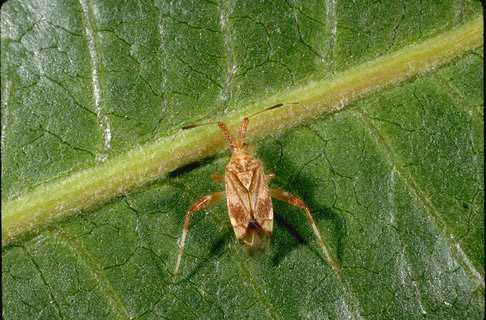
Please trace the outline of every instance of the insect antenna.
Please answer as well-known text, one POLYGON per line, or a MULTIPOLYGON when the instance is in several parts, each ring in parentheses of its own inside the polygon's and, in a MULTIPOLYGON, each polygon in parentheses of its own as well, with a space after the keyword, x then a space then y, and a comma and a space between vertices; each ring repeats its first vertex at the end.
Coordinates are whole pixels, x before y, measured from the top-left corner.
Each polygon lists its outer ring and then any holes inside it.
POLYGON ((245 139, 247 131, 249 120, 249 119, 250 118, 246 117, 242 120, 239 133, 239 139, 241 143, 243 143, 245 139))
POLYGON ((221 130, 222 130, 225 137, 229 144, 231 149, 234 150, 237 146, 237 144, 234 138, 226 126, 223 122, 218 122, 218 125, 221 130))

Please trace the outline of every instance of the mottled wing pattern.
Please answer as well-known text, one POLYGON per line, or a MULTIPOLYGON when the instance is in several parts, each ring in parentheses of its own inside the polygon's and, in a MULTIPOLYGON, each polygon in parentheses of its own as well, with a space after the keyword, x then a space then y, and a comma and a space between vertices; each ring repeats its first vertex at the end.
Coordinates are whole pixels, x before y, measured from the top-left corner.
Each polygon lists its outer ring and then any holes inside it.
POLYGON ((251 219, 251 212, 250 214, 251 207, 248 195, 248 191, 238 178, 233 172, 226 170, 225 175, 225 186, 227 202, 229 217, 237 239, 241 239, 246 232, 247 226, 251 219))
POLYGON ((273 208, 272 204, 271 197, 268 187, 267 180, 261 165, 255 168, 252 182, 249 188, 250 202, 252 212, 254 218, 262 228, 262 229, 268 233, 272 233, 273 227, 273 208))
POLYGON ((262 166, 259 164, 250 171, 242 172, 236 172, 226 169, 225 180, 226 194, 229 217, 235 232, 237 238, 240 239, 245 235, 249 223, 253 218, 266 233, 272 233, 273 227, 273 209, 270 195, 265 175, 262 166))

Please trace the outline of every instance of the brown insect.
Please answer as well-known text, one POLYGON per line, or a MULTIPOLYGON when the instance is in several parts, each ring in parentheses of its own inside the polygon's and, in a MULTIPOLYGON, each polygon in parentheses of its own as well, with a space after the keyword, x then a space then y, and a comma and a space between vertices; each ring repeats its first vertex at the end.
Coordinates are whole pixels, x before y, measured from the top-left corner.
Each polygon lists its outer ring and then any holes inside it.
POLYGON ((338 271, 337 263, 333 260, 315 224, 309 208, 302 200, 287 192, 279 189, 270 189, 268 183, 275 176, 271 174, 265 174, 261 162, 253 157, 248 148, 245 138, 249 121, 248 118, 244 118, 240 127, 238 140, 234 138, 224 123, 220 122, 218 124, 229 144, 232 155, 230 160, 225 169, 224 178, 217 175, 213 176, 213 180, 225 182, 225 192, 215 192, 200 199, 191 206, 185 216, 181 238, 179 244, 179 251, 175 268, 175 274, 179 273, 182 257, 189 228, 189 224, 192 214, 218 202, 226 197, 229 216, 236 238, 250 250, 262 248, 268 241, 273 231, 273 210, 271 197, 303 209, 309 224, 318 240, 325 258, 334 269, 338 271))

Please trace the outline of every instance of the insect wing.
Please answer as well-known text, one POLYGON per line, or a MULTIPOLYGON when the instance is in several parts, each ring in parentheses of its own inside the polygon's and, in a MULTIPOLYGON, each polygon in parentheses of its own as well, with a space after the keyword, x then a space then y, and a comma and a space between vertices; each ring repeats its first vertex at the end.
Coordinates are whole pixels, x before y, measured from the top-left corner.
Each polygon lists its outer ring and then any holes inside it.
POLYGON ((228 170, 225 172, 225 185, 228 211, 229 217, 237 239, 241 239, 246 232, 247 227, 251 219, 251 214, 250 212, 251 208, 250 199, 248 196, 248 191, 235 174, 228 170))
POLYGON ((271 198, 267 182, 262 166, 258 166, 255 170, 249 192, 251 201, 251 207, 252 213, 254 218, 262 228, 264 231, 271 234, 273 229, 273 208, 271 198))

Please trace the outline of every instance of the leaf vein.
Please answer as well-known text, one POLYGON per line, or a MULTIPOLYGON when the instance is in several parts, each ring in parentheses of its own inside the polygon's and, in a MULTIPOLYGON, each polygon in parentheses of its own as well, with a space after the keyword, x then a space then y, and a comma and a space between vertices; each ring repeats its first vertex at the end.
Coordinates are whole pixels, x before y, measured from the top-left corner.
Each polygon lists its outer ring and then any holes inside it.
POLYGON ((24 246, 22 246, 22 249, 27 256, 28 256, 35 268, 37 272, 38 272, 42 282, 46 288, 48 292, 50 298, 53 303, 57 313, 60 319, 64 319, 63 315, 62 315, 60 306, 54 295, 52 291, 53 291, 51 287, 48 283, 46 278, 42 270, 30 251, 24 246))
POLYGON ((390 175, 388 186, 389 190, 387 199, 390 206, 388 211, 390 219, 389 222, 392 229, 395 230, 401 250, 400 259, 400 264, 399 268, 404 271, 400 271, 400 278, 402 285, 405 285, 405 280, 401 273, 406 273, 411 280, 410 282, 414 290, 415 294, 416 301, 420 311, 424 316, 427 312, 422 301, 422 295, 416 282, 411 265, 409 260, 407 251, 411 250, 402 239, 402 235, 401 234, 396 226, 395 217, 396 219, 395 211, 397 210, 396 205, 395 197, 396 189, 396 176, 398 173, 396 169, 397 168, 393 168, 390 175))
POLYGON ((0 147, 1 152, 3 155, 6 147, 5 141, 6 143, 6 136, 9 116, 8 103, 10 97, 12 85, 12 82, 9 80, 3 80, 1 81, 5 83, 5 86, 1 93, 1 119, 2 123, 1 126, 0 147))
POLYGON ((448 225, 443 219, 427 193, 419 187, 412 174, 408 171, 396 152, 391 145, 386 136, 384 136, 364 114, 363 110, 357 110, 354 114, 360 119, 364 126, 368 131, 370 135, 375 141, 377 145, 383 146, 383 153, 385 158, 403 180, 408 189, 414 194, 419 201, 434 224, 438 227, 450 249, 453 256, 456 261, 460 261, 463 263, 459 263, 474 282, 483 288, 485 287, 483 276, 480 273, 473 265, 468 257, 463 251, 458 241, 454 240, 454 236, 450 230, 448 225))
MULTIPOLYGON (((224 140, 215 126, 203 126, 190 130, 183 130, 166 137, 133 149, 108 162, 77 172, 58 180, 43 185, 14 199, 2 203, 2 246, 36 227, 36 229, 57 219, 108 200, 113 197, 155 179, 189 163, 216 153, 224 148, 224 140)), ((431 70, 472 49, 483 45, 482 31, 483 26, 481 17, 477 17, 469 23, 409 47, 397 51, 344 72, 331 81, 325 80, 310 83, 301 87, 266 98, 255 104, 250 104, 243 109, 225 116, 223 120, 232 127, 241 121, 243 114, 259 114, 252 118, 252 126, 248 134, 250 139, 278 133, 324 114, 331 114, 341 111, 351 102, 366 95, 397 84, 414 76, 431 70), (260 112, 277 103, 284 103, 283 107, 260 112)))
POLYGON ((438 86, 440 90, 448 96, 457 108, 461 110, 473 120, 477 121, 481 121, 483 117, 480 113, 478 108, 476 108, 468 102, 463 92, 462 92, 454 85, 450 82, 445 81, 441 75, 434 75, 435 82, 438 86))
POLYGON ((88 269, 96 280, 99 285, 101 291, 108 300, 114 313, 118 315, 120 319, 130 319, 130 317, 126 307, 121 298, 107 277, 102 272, 103 268, 97 259, 86 250, 79 242, 79 241, 73 238, 68 238, 64 231, 57 230, 49 233, 51 237, 52 237, 61 243, 66 247, 75 253, 77 258, 86 265, 88 269))
POLYGON ((91 11, 89 0, 79 0, 80 6, 81 4, 82 20, 87 42, 91 65, 91 76, 92 92, 94 100, 94 108, 97 116, 98 124, 101 130, 101 134, 103 139, 103 153, 99 154, 97 158, 101 161, 105 161, 106 160, 111 149, 111 131, 109 119, 102 107, 102 97, 101 89, 98 51, 96 42, 95 27, 95 22, 90 11, 91 11))
POLYGON ((261 288, 258 284, 257 280, 253 277, 246 264, 246 263, 239 253, 237 254, 238 258, 238 264, 241 272, 247 279, 250 285, 256 293, 255 297, 257 298, 266 311, 269 317, 274 320, 282 318, 280 316, 273 305, 266 297, 261 288))
POLYGON ((335 73, 336 63, 336 56, 337 34, 337 15, 336 11, 337 7, 337 0, 325 0, 326 11, 326 15, 328 31, 330 35, 329 48, 328 55, 330 62, 331 66, 331 73, 335 73))
POLYGON ((232 97, 231 88, 233 79, 237 71, 238 67, 236 62, 232 43, 234 42, 232 35, 229 23, 229 15, 232 8, 229 7, 231 0, 222 0, 220 7, 219 22, 222 33, 226 59, 226 77, 223 85, 220 91, 219 99, 221 102, 224 111, 226 111, 228 107, 232 97))

